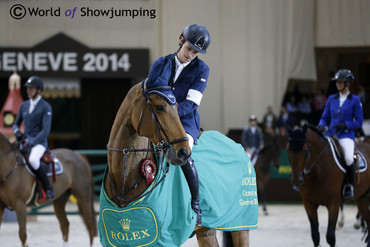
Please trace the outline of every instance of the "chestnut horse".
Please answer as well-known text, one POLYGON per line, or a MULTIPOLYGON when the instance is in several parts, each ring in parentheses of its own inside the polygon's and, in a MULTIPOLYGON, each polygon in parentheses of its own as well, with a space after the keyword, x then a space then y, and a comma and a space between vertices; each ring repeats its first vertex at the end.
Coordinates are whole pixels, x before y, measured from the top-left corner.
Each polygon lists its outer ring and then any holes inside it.
MULTIPOLYGON (((155 144, 159 154, 165 153, 166 161, 171 164, 177 166, 182 165, 185 163, 191 152, 187 139, 185 131, 180 121, 176 106, 172 106, 162 97, 156 94, 151 94, 142 90, 141 83, 139 83, 131 88, 122 103, 118 111, 112 127, 107 147, 108 149, 108 173, 103 182, 106 196, 119 207, 123 208, 131 202, 141 198, 143 193, 148 187, 145 179, 141 179, 139 168, 139 164, 141 160, 148 158, 155 160, 155 152, 152 147, 151 143, 155 144)), ((218 246, 215 230, 211 230, 201 226, 195 228, 199 246, 218 246)), ((236 246, 249 246, 249 231, 245 231, 233 232, 233 234, 236 246)), ((157 169, 161 169, 159 164, 157 169)))
MULTIPOLYGON (((62 233, 64 245, 68 246, 69 222, 66 216, 65 206, 71 193, 76 197, 79 209, 89 234, 90 240, 90 245, 92 245, 94 236, 97 234, 97 228, 96 217, 93 205, 93 189, 92 174, 89 163, 85 157, 68 149, 56 149, 52 151, 62 164, 64 170, 62 174, 56 176, 56 181, 51 183, 55 193, 55 198, 52 202, 55 214, 57 216, 62 233)), ((26 242, 27 238, 26 226, 27 214, 26 205, 32 194, 36 183, 35 179, 27 170, 23 162, 21 153, 15 144, 11 144, 1 133, 0 136, 0 225, 5 207, 15 210, 18 221, 19 229, 19 237, 23 247, 27 246, 26 242)), ((51 201, 44 200, 39 204, 44 204, 51 201)))
MULTIPOLYGON (((298 187, 310 222, 312 239, 315 247, 319 246, 320 238, 318 226, 319 226, 317 211, 319 205, 323 205, 327 207, 329 216, 326 239, 330 246, 334 247, 336 242, 335 231, 340 206, 342 198, 342 184, 346 175, 340 170, 336 164, 328 142, 317 129, 315 126, 310 125, 289 131, 289 143, 287 147, 288 152, 292 169, 292 175, 291 179, 293 184, 298 187)), ((370 231, 370 217, 368 192, 370 187, 370 170, 368 167, 367 170, 358 174, 355 186, 355 196, 354 200, 358 207, 360 213, 364 218, 368 226, 368 235, 370 231)), ((359 143, 355 146, 364 156, 369 165, 370 160, 370 144, 359 143)), ((367 241, 367 247, 370 247, 370 241, 367 241)))

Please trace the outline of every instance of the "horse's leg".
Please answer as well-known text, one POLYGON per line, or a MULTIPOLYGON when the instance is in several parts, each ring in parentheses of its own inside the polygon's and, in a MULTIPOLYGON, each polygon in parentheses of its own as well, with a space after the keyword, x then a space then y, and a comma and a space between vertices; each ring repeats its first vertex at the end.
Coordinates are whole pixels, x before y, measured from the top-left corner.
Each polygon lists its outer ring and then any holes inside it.
POLYGON ((197 240, 199 247, 219 247, 216 235, 216 230, 209 229, 205 227, 197 227, 195 230, 197 240))
POLYGON ((5 209, 3 204, 1 202, 0 204, 0 225, 1 227, 4 212, 4 208, 5 209))
POLYGON ((92 246, 94 238, 97 234, 97 225, 95 212, 94 207, 93 189, 91 187, 91 193, 86 192, 88 191, 83 191, 79 194, 76 190, 72 190, 72 194, 74 195, 77 200, 77 202, 79 209, 80 214, 81 214, 87 229, 89 233, 90 241, 90 246, 92 246))
POLYGON ((223 231, 222 234, 223 237, 222 242, 222 246, 233 247, 234 247, 232 237, 231 232, 227 231, 223 231))
POLYGON ((345 218, 344 214, 343 205, 343 200, 342 200, 340 205, 339 218, 337 226, 338 229, 341 229, 343 227, 344 223, 344 216, 345 218))
POLYGON ((27 246, 26 242, 27 238, 27 232, 26 228, 27 214, 26 206, 23 201, 18 200, 15 205, 15 207, 14 209, 16 212, 19 228, 19 237, 21 241, 23 247, 25 247, 27 246))
POLYGON ((356 200, 356 202, 359 212, 361 218, 361 216, 363 217, 367 224, 367 247, 370 247, 370 243, 369 239, 370 233, 370 217, 369 204, 368 197, 366 196, 362 196, 356 200))
POLYGON ((320 236, 318 227, 319 227, 318 217, 317 212, 318 206, 317 204, 313 204, 305 200, 303 201, 305 209, 309 219, 311 230, 311 236, 315 247, 319 246, 320 240, 320 236))
POLYGON ((246 230, 242 231, 237 231, 231 232, 233 242, 233 246, 236 247, 249 247, 249 230, 246 230))
POLYGON ((65 193, 53 201, 53 205, 55 214, 59 222, 60 227, 62 232, 62 235, 64 243, 63 244, 65 247, 68 246, 69 223, 69 222, 66 215, 65 207, 68 200, 70 194, 69 193, 65 193))
POLYGON ((338 217, 340 205, 340 201, 336 202, 334 201, 328 206, 327 207, 329 214, 328 224, 326 238, 328 244, 333 247, 335 246, 336 239, 335 235, 335 231, 338 217))

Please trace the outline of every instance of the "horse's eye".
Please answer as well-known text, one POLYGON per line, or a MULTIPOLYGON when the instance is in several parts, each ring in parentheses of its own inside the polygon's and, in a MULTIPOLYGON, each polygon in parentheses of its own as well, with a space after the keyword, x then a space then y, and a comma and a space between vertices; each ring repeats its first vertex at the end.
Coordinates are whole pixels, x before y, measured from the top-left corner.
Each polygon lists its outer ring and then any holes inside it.
POLYGON ((159 112, 164 112, 165 111, 165 107, 162 105, 159 105, 155 106, 156 111, 159 112))

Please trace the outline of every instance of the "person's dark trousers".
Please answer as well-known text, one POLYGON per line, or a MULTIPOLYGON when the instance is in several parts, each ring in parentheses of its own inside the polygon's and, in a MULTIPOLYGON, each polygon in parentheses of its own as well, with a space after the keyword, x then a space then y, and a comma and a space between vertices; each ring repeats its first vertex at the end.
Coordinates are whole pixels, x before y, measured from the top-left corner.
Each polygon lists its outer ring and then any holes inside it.
POLYGON ((199 182, 197 170, 191 157, 189 157, 187 163, 181 166, 182 170, 183 171, 189 187, 191 194, 192 197, 191 204, 192 209, 196 212, 197 216, 197 220, 196 222, 197 226, 201 226, 201 210, 199 204, 199 182))
POLYGON ((40 181, 44 189, 46 194, 46 198, 49 200, 54 198, 54 193, 51 185, 46 173, 45 172, 40 165, 39 169, 35 170, 35 173, 37 177, 40 181))
POLYGON ((347 166, 346 171, 347 171, 348 185, 347 183, 344 187, 343 196, 345 198, 354 198, 354 188, 356 171, 355 168, 355 162, 354 162, 349 166, 347 166))

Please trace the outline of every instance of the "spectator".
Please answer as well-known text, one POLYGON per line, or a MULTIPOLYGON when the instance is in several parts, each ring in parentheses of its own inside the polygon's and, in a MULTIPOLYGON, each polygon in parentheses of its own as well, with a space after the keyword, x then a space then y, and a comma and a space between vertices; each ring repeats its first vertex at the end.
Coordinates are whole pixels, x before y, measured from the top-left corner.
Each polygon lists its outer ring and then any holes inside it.
POLYGON ((363 86, 361 85, 359 85, 358 92, 357 94, 363 104, 366 102, 366 98, 367 98, 366 92, 363 86))
POLYGON ((277 126, 279 129, 282 128, 289 128, 293 129, 293 128, 295 124, 295 119, 293 115, 286 110, 288 109, 284 106, 281 107, 281 112, 277 122, 277 126))
POLYGON ((296 104, 296 100, 295 96, 291 95, 288 102, 286 104, 286 108, 289 113, 294 113, 298 111, 297 105, 296 104))
POLYGON ((306 114, 310 114, 311 112, 311 107, 309 101, 308 101, 306 96, 302 96, 301 100, 298 104, 298 108, 300 112, 306 114))
POLYGON ((263 118, 263 127, 265 132, 267 133, 274 134, 274 130, 276 126, 277 117, 276 116, 273 112, 272 106, 268 106, 267 109, 267 110, 263 118))

